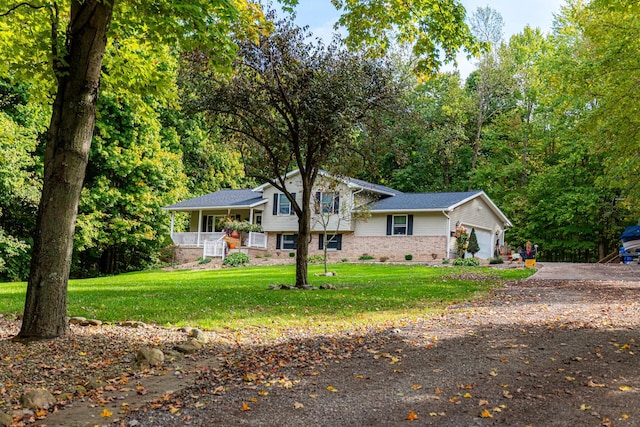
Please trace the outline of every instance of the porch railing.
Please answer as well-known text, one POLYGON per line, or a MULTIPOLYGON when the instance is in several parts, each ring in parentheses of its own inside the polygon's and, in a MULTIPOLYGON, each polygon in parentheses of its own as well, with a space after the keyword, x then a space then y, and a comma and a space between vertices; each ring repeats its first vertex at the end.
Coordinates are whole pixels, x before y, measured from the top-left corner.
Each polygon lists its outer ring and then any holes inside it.
POLYGON ((267 236, 265 233, 255 232, 249 232, 249 235, 247 241, 247 247, 266 248, 267 246, 267 236))
MULTIPOLYGON (((200 240, 198 243, 198 232, 177 232, 172 235, 173 243, 178 246, 192 246, 201 247, 207 242, 213 242, 224 238, 226 234, 223 232, 200 232, 200 240)), ((243 233, 244 236, 242 240, 244 246, 258 248, 267 248, 267 236, 265 233, 257 232, 249 232, 248 235, 243 233)))
POLYGON ((222 232, 200 232, 200 240, 198 243, 198 232, 176 232, 171 235, 173 241, 175 245, 180 246, 202 246, 205 241, 215 241, 224 236, 225 234, 222 232))
POLYGON ((216 240, 215 241, 205 240, 203 244, 203 259, 209 257, 219 257, 224 260, 226 253, 226 249, 227 245, 223 234, 223 236, 216 240))

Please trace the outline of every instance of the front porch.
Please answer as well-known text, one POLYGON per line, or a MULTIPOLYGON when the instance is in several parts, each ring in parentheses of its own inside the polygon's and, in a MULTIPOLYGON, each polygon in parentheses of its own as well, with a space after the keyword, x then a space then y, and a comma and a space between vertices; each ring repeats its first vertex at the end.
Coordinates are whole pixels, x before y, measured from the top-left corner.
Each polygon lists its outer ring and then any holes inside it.
POLYGON ((175 232, 171 234, 172 241, 178 248, 178 253, 176 258, 183 262, 194 261, 199 258, 211 258, 215 257, 224 259, 230 250, 238 250, 246 253, 251 256, 251 253, 259 253, 266 252, 268 242, 266 233, 256 232, 240 232, 237 238, 229 236, 226 232, 175 232))

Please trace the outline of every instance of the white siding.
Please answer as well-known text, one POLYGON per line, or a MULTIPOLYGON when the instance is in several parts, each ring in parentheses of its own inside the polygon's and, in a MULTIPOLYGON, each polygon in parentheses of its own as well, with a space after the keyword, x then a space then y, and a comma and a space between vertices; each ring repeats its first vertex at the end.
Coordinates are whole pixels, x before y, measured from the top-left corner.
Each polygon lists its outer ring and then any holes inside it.
MULTIPOLYGON (((295 215, 273 215, 274 194, 281 192, 270 185, 264 190, 263 195, 268 201, 264 208, 264 212, 262 220, 262 225, 264 230, 273 232, 277 231, 294 232, 298 231, 298 217, 295 215)), ((339 192, 339 214, 344 217, 338 221, 338 215, 330 215, 327 230, 334 231, 352 231, 352 225, 349 217, 352 204, 352 191, 345 185, 341 184, 333 190, 339 192)), ((323 190, 323 178, 318 178, 311 195, 311 221, 312 231, 323 231, 323 225, 314 214, 315 192, 323 190)), ((295 175, 286 180, 287 189, 292 193, 296 193, 296 202, 302 203, 302 182, 299 175, 295 175)), ((324 187, 325 191, 332 187, 324 187)))
MULTIPOLYGON (((298 217, 295 215, 273 215, 274 201, 274 194, 280 193, 280 191, 271 186, 267 186, 263 193, 263 197, 269 200, 265 206, 262 222, 263 229, 266 231, 283 231, 296 232, 298 229, 298 217)), ((301 200, 301 194, 302 184, 299 175, 296 175, 286 180, 287 189, 291 192, 296 194, 296 199, 300 204, 301 200)))
POLYGON ((446 236, 447 232, 448 219, 441 213, 416 213, 414 216, 413 235, 426 236, 446 236))
POLYGON ((355 236, 386 236, 386 215, 374 214, 365 222, 361 220, 355 221, 355 236))
MULTIPOLYGON (((446 236, 448 220, 442 213, 411 213, 413 216, 413 236, 446 236)), ((368 221, 356 221, 355 232, 355 236, 386 236, 387 220, 387 213, 383 214, 373 214, 368 221)), ((388 236, 392 238, 399 236, 388 236)), ((404 213, 397 213, 403 216, 404 213)))

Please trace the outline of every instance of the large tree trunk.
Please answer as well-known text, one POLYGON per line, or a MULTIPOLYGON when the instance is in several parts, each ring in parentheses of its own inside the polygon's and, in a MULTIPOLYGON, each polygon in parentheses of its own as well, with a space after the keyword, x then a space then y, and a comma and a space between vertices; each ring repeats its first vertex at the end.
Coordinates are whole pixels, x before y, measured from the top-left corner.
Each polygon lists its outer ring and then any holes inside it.
POLYGON ((303 185, 301 213, 298 219, 298 233, 296 257, 296 288, 302 288, 308 285, 308 251, 310 239, 310 235, 311 211, 311 185, 314 183, 308 183, 307 185, 303 185))
POLYGON ((67 285, 70 268, 76 217, 93 133, 102 62, 108 30, 113 10, 113 1, 88 0, 82 1, 73 0, 71 7, 71 17, 66 37, 67 51, 61 67, 57 69, 58 89, 54 103, 45 153, 43 190, 38 212, 22 327, 16 339, 25 340, 54 338, 68 333, 68 324, 66 320, 67 285))

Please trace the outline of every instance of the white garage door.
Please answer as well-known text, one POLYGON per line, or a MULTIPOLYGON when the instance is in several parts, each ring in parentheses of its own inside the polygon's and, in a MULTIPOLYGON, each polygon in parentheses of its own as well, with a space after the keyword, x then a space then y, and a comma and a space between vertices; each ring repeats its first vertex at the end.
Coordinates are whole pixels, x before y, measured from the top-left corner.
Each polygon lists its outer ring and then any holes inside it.
MULTIPOLYGON (((491 258, 493 255, 493 251, 495 243, 492 238, 492 235, 489 231, 476 229, 476 235, 480 250, 474 255, 478 258, 483 259, 491 258)), ((467 256, 469 257, 472 255, 468 254, 467 256)))

